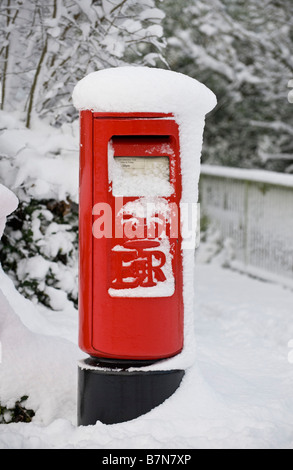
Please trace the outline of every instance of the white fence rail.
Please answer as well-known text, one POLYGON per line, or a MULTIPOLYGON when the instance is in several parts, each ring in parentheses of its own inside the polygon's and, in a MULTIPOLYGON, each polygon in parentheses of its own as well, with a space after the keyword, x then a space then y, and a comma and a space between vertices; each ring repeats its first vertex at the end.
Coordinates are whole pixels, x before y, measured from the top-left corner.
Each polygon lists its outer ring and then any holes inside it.
POLYGON ((201 214, 207 221, 219 230, 222 240, 229 239, 233 246, 233 255, 230 261, 230 266, 268 280, 278 281, 293 288, 293 175, 282 174, 259 170, 250 170, 202 165, 199 190, 201 214))

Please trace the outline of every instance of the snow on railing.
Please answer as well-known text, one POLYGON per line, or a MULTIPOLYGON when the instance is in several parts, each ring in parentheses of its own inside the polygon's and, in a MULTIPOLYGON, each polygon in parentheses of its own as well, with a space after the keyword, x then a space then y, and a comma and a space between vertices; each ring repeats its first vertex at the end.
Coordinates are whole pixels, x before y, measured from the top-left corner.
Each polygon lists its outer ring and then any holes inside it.
POLYGON ((229 240, 230 253, 229 266, 267 280, 276 281, 293 288, 293 175, 265 171, 202 165, 199 190, 202 222, 216 228, 220 234, 221 242, 229 240))

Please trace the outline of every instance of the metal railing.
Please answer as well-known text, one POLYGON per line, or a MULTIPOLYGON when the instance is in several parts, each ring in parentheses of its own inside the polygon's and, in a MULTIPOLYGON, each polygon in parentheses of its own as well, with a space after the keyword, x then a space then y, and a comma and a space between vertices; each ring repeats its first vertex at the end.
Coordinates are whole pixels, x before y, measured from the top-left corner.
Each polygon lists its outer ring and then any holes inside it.
POLYGON ((260 170, 252 170, 202 165, 199 188, 200 206, 202 222, 212 225, 219 231, 222 241, 229 239, 232 245, 232 255, 229 261, 230 266, 267 280, 278 281, 285 285, 293 287, 293 175, 277 173, 260 170))

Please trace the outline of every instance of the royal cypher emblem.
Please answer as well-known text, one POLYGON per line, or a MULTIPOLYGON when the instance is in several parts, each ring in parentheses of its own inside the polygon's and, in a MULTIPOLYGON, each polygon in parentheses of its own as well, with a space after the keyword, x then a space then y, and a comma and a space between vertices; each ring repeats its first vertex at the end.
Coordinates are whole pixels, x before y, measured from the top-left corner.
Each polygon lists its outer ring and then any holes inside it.
POLYGON ((114 274, 111 287, 115 289, 121 289, 141 287, 151 287, 156 286, 158 282, 164 282, 166 277, 162 269, 166 262, 166 254, 156 248, 160 248, 160 242, 152 240, 128 240, 123 245, 115 246, 112 250, 114 274))

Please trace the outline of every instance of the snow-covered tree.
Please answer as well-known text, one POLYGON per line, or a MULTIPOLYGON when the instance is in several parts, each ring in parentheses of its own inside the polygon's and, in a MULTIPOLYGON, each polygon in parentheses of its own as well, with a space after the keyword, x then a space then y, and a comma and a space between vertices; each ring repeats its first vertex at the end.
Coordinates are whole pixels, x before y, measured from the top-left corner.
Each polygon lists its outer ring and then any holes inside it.
POLYGON ((164 47, 163 30, 160 23, 164 15, 156 6, 154 0, 68 0, 51 0, 47 2, 39 0, 2 0, 0 8, 0 80, 2 76, 2 92, 1 107, 5 110, 22 110, 27 127, 30 127, 33 114, 40 116, 50 115, 52 124, 59 125, 66 120, 71 121, 75 114, 70 98, 72 90, 77 81, 89 72, 130 62, 152 65, 163 59, 161 53, 164 47))
POLYGON ((272 169, 283 170, 288 166, 288 159, 293 161, 292 154, 292 135, 293 131, 292 110, 287 99, 287 84, 293 73, 292 43, 293 39, 292 21, 293 15, 293 3, 289 0, 260 0, 256 2, 252 0, 187 0, 182 1, 164 0, 163 6, 166 13, 165 30, 168 40, 167 59, 171 68, 187 74, 204 82, 217 94, 218 105, 209 119, 209 125, 206 131, 204 156, 211 162, 235 166, 265 166, 272 169))

